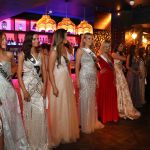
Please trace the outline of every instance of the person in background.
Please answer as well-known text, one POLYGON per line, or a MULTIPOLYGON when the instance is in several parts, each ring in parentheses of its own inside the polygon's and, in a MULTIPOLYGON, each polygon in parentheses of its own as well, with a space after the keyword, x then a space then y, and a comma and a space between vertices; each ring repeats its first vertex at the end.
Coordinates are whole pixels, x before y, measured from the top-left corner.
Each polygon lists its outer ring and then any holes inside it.
POLYGON ((134 107, 140 107, 142 106, 140 97, 140 93, 139 80, 140 76, 139 61, 138 52, 136 46, 137 45, 131 45, 130 47, 128 57, 127 55, 126 68, 128 69, 127 76, 127 81, 128 83, 131 96, 131 97, 134 107))
POLYGON ((145 57, 146 65, 146 84, 145 97, 147 102, 150 102, 150 43, 148 46, 147 44, 146 51, 146 59, 145 57))
POLYGON ((60 143, 64 143, 75 142, 79 137, 79 126, 77 112, 77 106, 75 96, 74 89, 69 69, 69 62, 70 54, 72 53, 72 49, 68 47, 67 36, 67 31, 63 29, 59 29, 55 31, 53 38, 53 43, 50 51, 49 64, 49 77, 51 82, 50 97, 50 129, 49 127, 50 132, 50 136, 49 143, 50 147, 55 147, 59 145, 60 143))
POLYGON ((105 126, 100 122, 98 120, 97 110, 96 95, 96 87, 98 82, 97 81, 97 76, 96 59, 97 59, 93 49, 93 35, 89 33, 85 33, 82 38, 81 41, 80 47, 77 51, 76 60, 76 77, 77 85, 79 89, 80 97, 79 95, 80 109, 81 131, 88 134, 94 132, 96 128, 97 129, 103 128, 105 126))
POLYGON ((123 72, 123 61, 126 61, 126 57, 122 54, 124 47, 124 46, 121 42, 117 47, 112 54, 112 56, 114 59, 114 65, 116 77, 117 96, 118 106, 119 115, 120 117, 125 119, 128 118, 132 120, 134 119, 138 119, 140 116, 141 115, 139 111, 134 108, 131 97, 129 90, 128 84, 126 80, 125 76, 123 72))
POLYGON ((145 61, 144 54, 145 49, 146 48, 142 47, 138 49, 139 61, 139 69, 140 73, 139 82, 140 92, 140 96, 141 104, 145 104, 146 103, 145 98, 145 87, 146 73, 145 61))
POLYGON ((5 33, 1 32, 0 33, 0 149, 3 150, 4 150, 4 146, 6 150, 28 150, 28 144, 23 125, 23 122, 21 116, 19 103, 18 99, 17 94, 14 89, 11 82, 11 77, 16 71, 16 66, 13 59, 13 55, 11 52, 7 52, 6 49, 7 40, 6 37, 5 33))
POLYGON ((44 57, 41 51, 40 53, 38 49, 39 43, 39 37, 36 33, 32 32, 27 32, 25 38, 23 45, 22 50, 18 57, 18 79, 22 90, 23 108, 23 116, 25 128, 30 148, 31 149, 44 150, 48 149, 47 138, 47 128, 45 110, 46 92, 46 70, 44 58, 44 57), (42 78, 41 79, 40 74, 42 74, 42 78), (43 78, 43 83, 42 81, 43 78))

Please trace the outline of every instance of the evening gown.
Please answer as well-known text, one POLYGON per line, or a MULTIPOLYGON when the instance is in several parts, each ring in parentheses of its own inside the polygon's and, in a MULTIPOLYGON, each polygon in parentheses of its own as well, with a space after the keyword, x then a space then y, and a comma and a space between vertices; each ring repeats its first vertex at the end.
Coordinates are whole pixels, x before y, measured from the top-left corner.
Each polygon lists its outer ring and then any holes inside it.
POLYGON ((28 141, 30 145, 30 149, 33 150, 46 150, 48 145, 47 144, 47 127, 46 120, 45 109, 44 102, 47 100, 44 100, 41 94, 43 84, 40 76, 41 64, 41 55, 39 54, 37 59, 32 56, 32 58, 30 59, 24 60, 23 67, 23 80, 26 88, 30 95, 30 102, 23 101, 23 115, 26 133, 27 135, 28 141), (35 62, 33 63, 32 61, 34 60, 35 62))
POLYGON ((147 102, 150 102, 150 54, 148 54, 146 58, 146 83, 145 96, 147 102))
POLYGON ((140 92, 140 96, 141 104, 145 104, 145 87, 146 73, 145 63, 143 59, 140 59, 139 62, 139 67, 141 74, 139 80, 140 92))
POLYGON ((101 117, 102 122, 105 123, 111 121, 118 121, 118 116, 117 99, 117 94, 115 82, 115 78, 113 62, 110 59, 109 61, 102 55, 98 56, 100 68, 101 69, 98 75, 99 83, 99 87, 97 91, 97 97, 98 111, 98 115, 100 119, 101 117))
POLYGON ((114 59, 114 66, 116 74, 116 81, 117 93, 118 107, 119 115, 120 117, 125 119, 127 118, 132 119, 130 120, 137 119, 139 116, 140 118, 140 112, 134 108, 131 98, 131 97, 128 86, 126 79, 122 70, 122 62, 120 60, 114 59))
MULTIPOLYGON (((68 68, 69 55, 67 52, 67 58, 63 56, 61 56, 61 64, 58 66, 57 60, 56 62, 53 70, 56 86, 57 87, 59 92, 58 97, 57 97, 53 94, 53 90, 54 89, 50 88, 50 114, 50 126, 49 130, 50 136, 49 143, 50 147, 55 147, 59 145, 60 143, 64 143, 75 142, 79 137, 79 123, 77 112, 77 106, 75 96, 74 89, 72 81, 68 68)), ((54 47, 54 51, 56 50, 54 47)))
POLYGON ((90 133, 95 131, 93 130, 100 128, 100 123, 98 120, 97 110, 96 95, 97 74, 97 71, 94 60, 93 60, 91 55, 84 50, 86 48, 82 48, 83 53, 81 59, 81 66, 79 74, 80 85, 80 89, 79 93, 80 93, 79 97, 80 107, 80 115, 81 131, 85 133, 90 133))
MULTIPOLYGON (((129 86, 129 90, 131 95, 131 97, 134 107, 141 107, 142 105, 141 103, 140 92, 139 77, 140 77, 139 74, 136 74, 129 70, 128 69, 127 76, 127 81, 129 86)), ((139 71, 139 60, 138 60, 134 57, 133 56, 131 65, 130 67, 134 70, 137 71, 139 71)))
POLYGON ((0 103, 3 105, 0 105, 0 113, 2 120, 3 127, 4 133, 4 141, 5 149, 8 150, 28 150, 28 145, 26 137, 21 116, 19 103, 18 99, 17 94, 14 89, 12 85, 10 80, 11 74, 11 63, 9 62, 4 61, 0 63, 0 103))

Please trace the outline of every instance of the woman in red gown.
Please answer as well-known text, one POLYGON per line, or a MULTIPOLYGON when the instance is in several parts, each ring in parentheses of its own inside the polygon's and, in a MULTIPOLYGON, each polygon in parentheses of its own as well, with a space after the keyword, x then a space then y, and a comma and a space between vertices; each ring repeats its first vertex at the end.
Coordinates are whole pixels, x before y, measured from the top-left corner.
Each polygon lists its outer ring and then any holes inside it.
POLYGON ((117 95, 115 79, 115 75, 113 63, 113 60, 110 54, 110 42, 108 41, 104 41, 101 46, 101 53, 98 57, 98 61, 100 68, 100 72, 98 73, 99 87, 97 90, 97 96, 98 114, 100 119, 101 117, 101 121, 104 123, 111 121, 112 121, 116 122, 118 119, 117 99, 117 95))

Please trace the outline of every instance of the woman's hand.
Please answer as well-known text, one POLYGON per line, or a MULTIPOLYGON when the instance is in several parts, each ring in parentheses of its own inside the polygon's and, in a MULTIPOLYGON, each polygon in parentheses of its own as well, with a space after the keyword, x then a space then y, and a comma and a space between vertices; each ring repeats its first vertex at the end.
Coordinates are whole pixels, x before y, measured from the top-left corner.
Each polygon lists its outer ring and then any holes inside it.
POLYGON ((57 97, 58 97, 59 92, 56 86, 55 88, 54 86, 53 90, 53 94, 57 97))
POLYGON ((23 91, 24 99, 26 102, 30 102, 30 95, 28 91, 26 90, 23 91))
POLYGON ((44 86, 41 91, 41 93, 44 100, 46 97, 46 88, 44 86))

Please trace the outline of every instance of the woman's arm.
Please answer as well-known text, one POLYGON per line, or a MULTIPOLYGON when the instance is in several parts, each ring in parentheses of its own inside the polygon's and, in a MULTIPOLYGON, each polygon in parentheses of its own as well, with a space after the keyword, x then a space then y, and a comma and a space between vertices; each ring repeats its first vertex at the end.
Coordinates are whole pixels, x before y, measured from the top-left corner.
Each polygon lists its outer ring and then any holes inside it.
POLYGON ((13 75, 16 73, 17 73, 17 65, 15 61, 14 60, 14 56, 12 52, 7 52, 7 56, 9 57, 11 64, 11 71, 13 75))
POLYGON ((80 63, 82 54, 82 50, 80 49, 78 49, 76 55, 76 62, 75 67, 76 75, 77 87, 80 88, 79 75, 80 67, 80 63))
POLYGON ((117 59, 122 61, 126 61, 126 57, 125 56, 121 56, 116 53, 112 53, 112 55, 113 59, 117 59))
POLYGON ((24 56, 23 52, 21 52, 18 56, 18 67, 17 74, 19 83, 24 95, 24 100, 26 101, 30 101, 30 96, 26 88, 25 87, 22 77, 23 68, 24 56))
POLYGON ((57 57, 57 52, 55 50, 51 50, 49 58, 49 76, 53 90, 53 93, 57 98, 58 94, 58 90, 55 82, 54 73, 53 74, 54 70, 55 64, 57 57))
POLYGON ((43 83, 43 92, 42 90, 43 94, 42 92, 43 96, 42 94, 43 98, 46 98, 46 91, 47 85, 46 87, 47 83, 47 76, 46 63, 44 58, 45 58, 42 52, 41 55, 42 67, 41 65, 42 69, 42 73, 43 83))

